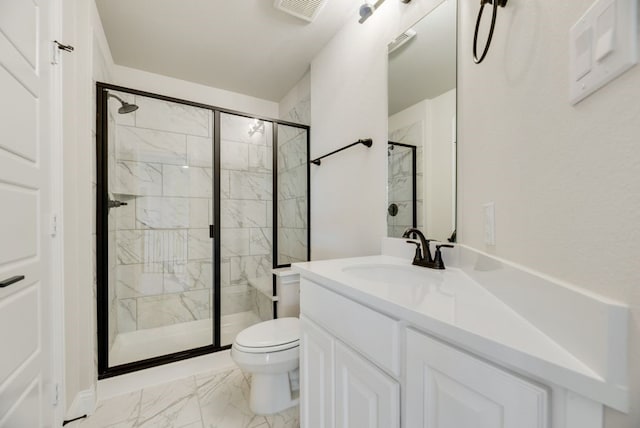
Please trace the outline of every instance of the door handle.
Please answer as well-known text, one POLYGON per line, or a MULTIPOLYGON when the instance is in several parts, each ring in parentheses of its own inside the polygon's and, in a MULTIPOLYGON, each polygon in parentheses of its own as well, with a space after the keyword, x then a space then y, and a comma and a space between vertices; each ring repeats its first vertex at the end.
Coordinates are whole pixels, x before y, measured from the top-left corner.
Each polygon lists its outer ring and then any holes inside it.
POLYGON ((21 276, 16 276, 0 281, 0 288, 4 288, 21 281, 25 279, 25 275, 19 275, 21 276))

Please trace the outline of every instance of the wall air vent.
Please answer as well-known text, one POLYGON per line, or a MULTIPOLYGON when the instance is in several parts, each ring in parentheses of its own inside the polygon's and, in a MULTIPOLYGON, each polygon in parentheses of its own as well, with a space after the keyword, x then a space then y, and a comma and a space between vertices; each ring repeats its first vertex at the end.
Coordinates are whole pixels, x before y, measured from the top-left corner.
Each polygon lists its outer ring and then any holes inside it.
POLYGON ((306 21, 311 22, 315 19, 328 0, 275 0, 274 4, 275 8, 297 17, 306 21))
POLYGON ((400 35, 388 45, 388 52, 391 53, 398 49, 409 41, 416 36, 417 32, 412 29, 410 29, 400 35))

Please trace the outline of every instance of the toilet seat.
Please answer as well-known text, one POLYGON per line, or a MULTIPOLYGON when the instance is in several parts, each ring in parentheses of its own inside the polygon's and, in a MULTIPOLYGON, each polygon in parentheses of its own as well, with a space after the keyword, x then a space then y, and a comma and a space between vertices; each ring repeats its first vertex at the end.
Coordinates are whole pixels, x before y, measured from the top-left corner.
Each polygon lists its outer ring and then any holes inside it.
POLYGON ((234 343, 234 347, 238 351, 250 353, 265 353, 283 351, 294 348, 299 346, 300 332, 299 319, 294 317, 269 320, 249 327, 238 334, 234 343))
POLYGON ((237 351, 249 353, 270 353, 284 351, 294 348, 299 347, 299 341, 295 341, 286 344, 282 344, 274 346, 268 347, 248 347, 244 346, 234 343, 233 346, 237 351))

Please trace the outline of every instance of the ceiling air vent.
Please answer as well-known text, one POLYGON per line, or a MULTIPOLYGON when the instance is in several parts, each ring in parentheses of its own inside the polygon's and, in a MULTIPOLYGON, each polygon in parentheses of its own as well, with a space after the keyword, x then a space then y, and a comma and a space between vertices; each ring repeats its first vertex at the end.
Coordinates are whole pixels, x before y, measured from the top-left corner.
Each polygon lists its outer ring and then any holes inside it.
POLYGON ((313 21, 319 13, 327 1, 328 0, 275 0, 274 5, 276 8, 280 10, 309 22, 313 21))
POLYGON ((393 52, 398 49, 409 41, 416 36, 417 32, 412 29, 410 29, 400 35, 388 45, 388 51, 389 53, 393 52))

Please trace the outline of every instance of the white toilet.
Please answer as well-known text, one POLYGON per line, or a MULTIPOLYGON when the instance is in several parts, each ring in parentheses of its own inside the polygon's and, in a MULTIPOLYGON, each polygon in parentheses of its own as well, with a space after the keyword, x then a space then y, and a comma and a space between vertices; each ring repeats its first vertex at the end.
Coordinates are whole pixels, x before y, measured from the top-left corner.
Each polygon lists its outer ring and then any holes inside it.
POLYGON ((295 299, 296 303, 282 312, 285 317, 259 323, 245 329, 238 334, 232 346, 231 357, 242 370, 251 374, 250 408, 255 414, 262 415, 275 414, 298 404, 299 382, 299 351, 300 329, 298 316, 299 310, 299 284, 296 274, 295 278, 278 278, 278 292, 279 298, 295 299))

